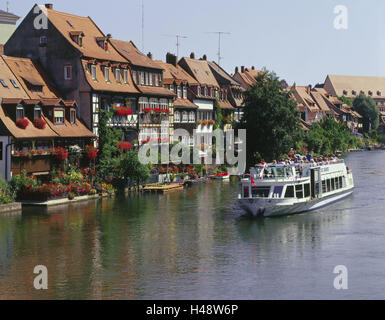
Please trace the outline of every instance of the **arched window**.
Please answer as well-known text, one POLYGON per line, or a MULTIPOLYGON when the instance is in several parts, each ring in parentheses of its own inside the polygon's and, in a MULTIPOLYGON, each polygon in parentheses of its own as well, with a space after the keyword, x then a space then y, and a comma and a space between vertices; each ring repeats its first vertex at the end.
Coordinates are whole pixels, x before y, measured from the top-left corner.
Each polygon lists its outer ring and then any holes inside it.
POLYGON ((195 115, 194 111, 190 111, 189 116, 189 122, 195 122, 195 115))
POLYGON ((140 97, 142 98, 139 98, 139 104, 140 112, 144 112, 144 108, 145 109, 149 107, 148 102, 148 98, 144 97, 140 97))
POLYGON ((180 122, 180 112, 179 111, 175 111, 174 116, 174 122, 180 122))

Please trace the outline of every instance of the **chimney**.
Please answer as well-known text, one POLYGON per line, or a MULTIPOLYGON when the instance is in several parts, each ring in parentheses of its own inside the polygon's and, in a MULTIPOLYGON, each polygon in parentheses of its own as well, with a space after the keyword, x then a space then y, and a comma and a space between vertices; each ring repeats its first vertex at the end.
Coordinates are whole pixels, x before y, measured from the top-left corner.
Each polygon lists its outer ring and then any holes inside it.
POLYGON ((235 67, 235 74, 239 72, 239 71, 238 67, 235 67))
POLYGON ((153 57, 152 58, 152 54, 150 51, 147 55, 149 59, 150 57, 151 61, 153 57))
POLYGON ((195 54, 193 51, 190 55, 191 60, 192 59, 195 59, 195 54))
POLYGON ((312 87, 311 85, 308 85, 306 89, 307 93, 310 94, 312 87))
POLYGON ((245 67, 243 66, 241 66, 241 73, 244 73, 245 71, 245 67))
POLYGON ((112 36, 109 32, 109 34, 107 34, 107 38, 110 38, 108 39, 112 38, 112 36))
POLYGON ((48 3, 44 5, 46 6, 45 7, 48 9, 53 9, 53 4, 49 3, 48 3))
POLYGON ((203 60, 207 61, 207 55, 205 53, 202 58, 203 60))
POLYGON ((177 59, 176 55, 169 53, 167 53, 166 56, 166 63, 171 64, 176 67, 177 65, 178 57, 177 59))
POLYGON ((255 68, 256 67, 252 66, 252 70, 255 70, 255 68))

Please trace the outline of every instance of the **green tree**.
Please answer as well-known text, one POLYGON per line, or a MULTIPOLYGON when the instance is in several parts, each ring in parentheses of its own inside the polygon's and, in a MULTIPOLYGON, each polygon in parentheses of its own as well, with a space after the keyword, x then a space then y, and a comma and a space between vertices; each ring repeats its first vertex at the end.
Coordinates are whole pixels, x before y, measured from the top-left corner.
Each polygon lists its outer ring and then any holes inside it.
POLYGON ((217 99, 215 102, 215 113, 216 111, 215 120, 215 129, 223 129, 223 116, 222 109, 220 107, 219 102, 217 99))
POLYGON ((266 71, 256 77, 256 84, 249 90, 244 93, 245 97, 244 104, 244 115, 237 129, 247 129, 247 163, 248 167, 255 164, 258 160, 258 154, 267 161, 271 161, 278 158, 283 154, 289 152, 290 148, 294 145, 300 130, 300 118, 299 113, 296 108, 296 103, 292 100, 290 92, 282 88, 279 78, 272 72, 266 71))
POLYGON ((118 171, 118 177, 124 181, 128 181, 130 179, 138 186, 141 184, 146 182, 150 175, 150 171, 147 165, 144 165, 139 161, 137 152, 133 150, 129 150, 122 155, 119 162, 118 171))
POLYGON ((340 97, 336 97, 345 104, 346 104, 351 107, 353 107, 353 102, 354 100, 350 98, 344 97, 346 96, 342 96, 340 97))
POLYGON ((113 176, 113 172, 117 166, 118 159, 121 152, 118 147, 118 142, 122 135, 122 131, 107 125, 114 114, 105 110, 100 110, 99 115, 99 152, 96 167, 99 179, 103 181, 113 176))
POLYGON ((379 111, 374 100, 370 97, 366 97, 362 92, 353 102, 353 109, 360 114, 363 118, 363 132, 366 133, 370 132, 370 130, 377 130, 379 125, 379 111))

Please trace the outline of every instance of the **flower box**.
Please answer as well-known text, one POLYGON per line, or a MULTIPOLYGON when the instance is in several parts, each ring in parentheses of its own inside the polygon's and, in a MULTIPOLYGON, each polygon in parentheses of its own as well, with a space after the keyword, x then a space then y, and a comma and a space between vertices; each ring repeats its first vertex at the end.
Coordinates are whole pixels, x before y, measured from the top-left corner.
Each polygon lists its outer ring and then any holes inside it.
POLYGON ((46 125, 46 121, 41 118, 35 118, 35 119, 33 123, 36 128, 41 129, 45 129, 46 125))
POLYGON ((20 128, 22 129, 26 129, 27 126, 28 128, 29 122, 26 118, 22 118, 24 119, 20 119, 16 121, 16 125, 20 128))

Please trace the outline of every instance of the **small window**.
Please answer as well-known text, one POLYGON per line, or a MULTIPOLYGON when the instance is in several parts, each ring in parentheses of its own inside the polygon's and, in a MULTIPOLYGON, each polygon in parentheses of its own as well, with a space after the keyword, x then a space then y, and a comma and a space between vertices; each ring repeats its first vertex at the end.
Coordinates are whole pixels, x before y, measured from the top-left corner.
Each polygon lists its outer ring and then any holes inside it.
POLYGON ((16 81, 12 79, 10 80, 12 84, 14 87, 15 88, 19 88, 19 87, 16 81))
POLYGON ((257 187, 253 186, 252 189, 252 195, 253 197, 257 197, 268 198, 269 196, 270 191, 270 187, 257 187))
POLYGON ((0 82, 4 88, 8 88, 8 86, 5 81, 4 79, 0 79, 0 82))
POLYGON ((207 96, 208 94, 208 88, 206 87, 204 87, 204 96, 207 96))
POLYGON ((292 186, 288 186, 286 187, 285 198, 294 198, 294 187, 292 186))
POLYGON ((153 74, 151 73, 149 73, 149 85, 152 86, 153 86, 153 74))
POLYGON ((137 72, 135 71, 134 70, 132 74, 134 83, 137 84, 137 72))
POLYGON ((305 198, 310 197, 310 184, 305 184, 304 187, 304 194, 305 198))
POLYGON ((146 73, 142 72, 140 74, 141 79, 140 80, 141 85, 144 85, 145 83, 145 74, 146 73))
POLYGON ((96 80, 96 65, 93 64, 91 67, 91 71, 92 79, 95 80, 96 80))
POLYGON ((128 83, 128 70, 123 70, 123 76, 125 85, 126 84, 128 83))
POLYGON ((343 185, 343 181, 342 177, 337 178, 339 179, 339 183, 340 187, 341 188, 345 187, 343 185))
POLYGON ((105 77, 105 81, 108 82, 110 81, 109 70, 109 68, 107 67, 104 68, 105 77))
POLYGON ((20 106, 19 105, 16 109, 16 121, 20 120, 24 118, 24 107, 20 106))
POLYGON ((195 115, 194 111, 190 111, 189 116, 189 122, 195 122, 195 115))
POLYGON ((54 118, 55 124, 64 124, 64 110, 55 110, 54 113, 54 118))
POLYGON ((159 84, 159 75, 157 74, 155 74, 155 86, 157 86, 158 88, 159 84))
POLYGON ((174 89, 174 85, 172 84, 170 84, 170 91, 175 92, 174 89))
POLYGON ((331 191, 334 191, 335 189, 335 181, 333 177, 331 180, 331 191))
POLYGON ((296 188, 296 197, 300 199, 303 198, 303 186, 301 183, 300 185, 296 185, 295 190, 296 188))
POLYGON ((148 85, 149 83, 149 75, 147 71, 145 74, 145 85, 148 85))
POLYGON ((177 86, 177 97, 180 98, 181 98, 182 95, 181 86, 177 86))
POLYGON ((67 80, 72 80, 72 66, 70 65, 66 65, 68 66, 64 66, 64 79, 67 80))
POLYGON ((187 88, 185 85, 183 88, 183 98, 186 99, 187 97, 187 88))
POLYGON ((197 89, 197 95, 200 96, 201 96, 201 86, 198 86, 197 89))
POLYGON ((39 118, 41 118, 42 114, 42 112, 41 107, 37 106, 34 108, 34 119, 39 118))
POLYGON ((46 36, 41 36, 40 39, 40 44, 42 45, 46 45, 48 41, 46 36))
POLYGON ((327 179, 327 192, 330 192, 331 190, 331 186, 330 179, 327 179))
POLYGON ((120 69, 116 68, 115 71, 115 76, 117 83, 121 83, 120 77, 121 75, 120 69))
POLYGON ((185 110, 183 113, 182 111, 182 122, 188 122, 188 114, 185 110))
POLYGON ((70 121, 73 125, 76 121, 76 112, 75 110, 71 110, 70 113, 70 121))
POLYGON ((174 118, 174 122, 180 122, 180 112, 179 111, 175 111, 174 118))

